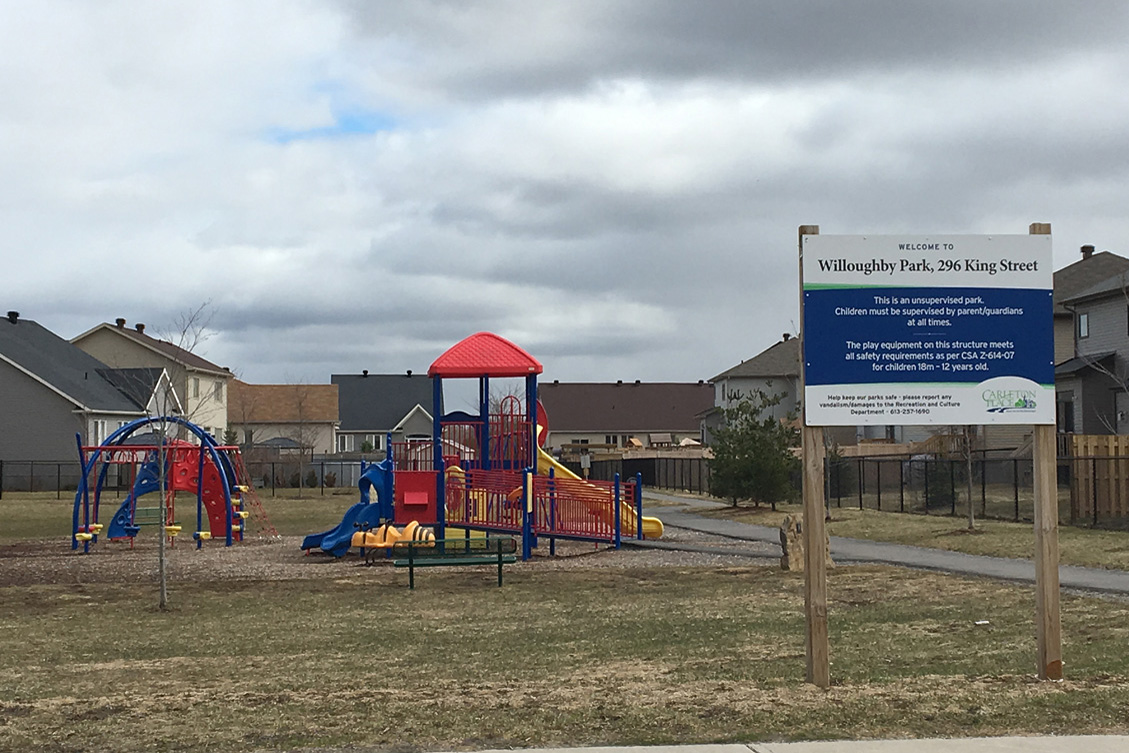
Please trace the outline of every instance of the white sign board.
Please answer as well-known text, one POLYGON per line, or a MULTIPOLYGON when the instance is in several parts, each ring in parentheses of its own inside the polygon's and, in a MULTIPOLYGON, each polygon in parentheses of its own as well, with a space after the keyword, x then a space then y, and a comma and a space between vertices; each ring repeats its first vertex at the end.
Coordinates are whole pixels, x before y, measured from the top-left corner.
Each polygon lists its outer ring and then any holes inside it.
POLYGON ((1055 422, 1052 255, 1050 235, 946 236, 844 236, 810 235, 802 237, 803 350, 805 422, 810 426, 940 424, 1051 424, 1055 422))

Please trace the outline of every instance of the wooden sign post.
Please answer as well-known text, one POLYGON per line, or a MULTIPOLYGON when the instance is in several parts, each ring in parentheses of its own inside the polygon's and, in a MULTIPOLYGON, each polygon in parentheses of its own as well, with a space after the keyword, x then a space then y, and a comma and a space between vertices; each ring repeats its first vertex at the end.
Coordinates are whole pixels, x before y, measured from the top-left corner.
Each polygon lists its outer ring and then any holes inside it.
MULTIPOLYGON (((806 655, 806 681, 822 688, 830 687, 830 652, 828 622, 827 575, 825 553, 825 488, 824 481, 826 452, 823 427, 810 426, 805 418, 801 422, 803 467, 802 488, 805 583, 806 655)), ((801 322, 803 322, 803 236, 819 234, 819 226, 806 225, 799 228, 801 297, 800 303, 801 322)), ((801 374, 799 395, 803 396, 803 368, 801 374)), ((801 400, 801 411, 806 410, 806 401, 801 400)), ((801 323, 800 337, 803 344, 804 331, 801 323)))
MULTIPOLYGON (((1036 624, 1038 675, 1041 680, 1063 680, 1063 668, 1061 644, 1058 521, 1055 425, 1035 425, 1033 429, 1033 471, 1036 590, 1036 624)), ((1031 235, 1051 235, 1050 223, 1032 223, 1029 229, 1031 235)))

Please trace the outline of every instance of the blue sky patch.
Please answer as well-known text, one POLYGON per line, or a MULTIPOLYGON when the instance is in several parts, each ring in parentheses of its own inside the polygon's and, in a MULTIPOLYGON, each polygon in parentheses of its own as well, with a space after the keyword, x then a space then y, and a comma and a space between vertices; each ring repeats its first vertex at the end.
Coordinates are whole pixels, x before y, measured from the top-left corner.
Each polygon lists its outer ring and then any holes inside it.
POLYGON ((333 124, 314 128, 297 130, 278 128, 268 129, 267 136, 270 140, 281 144, 304 140, 335 139, 374 134, 383 131, 390 131, 396 129, 397 121, 386 113, 364 110, 349 110, 334 113, 335 120, 333 124))

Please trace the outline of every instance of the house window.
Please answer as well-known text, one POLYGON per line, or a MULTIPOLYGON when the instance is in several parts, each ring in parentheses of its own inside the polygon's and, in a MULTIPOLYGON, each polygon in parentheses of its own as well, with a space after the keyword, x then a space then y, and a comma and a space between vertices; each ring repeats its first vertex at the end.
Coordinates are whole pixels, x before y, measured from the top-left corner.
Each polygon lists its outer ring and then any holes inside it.
POLYGON ((615 446, 617 443, 617 439, 616 435, 605 435, 605 444, 615 446))
POLYGON ((253 445, 254 438, 252 429, 244 429, 244 444, 248 446, 253 445))
POLYGON ((200 393, 200 378, 191 378, 191 393, 193 398, 198 398, 200 393))
POLYGON ((1078 336, 1080 339, 1089 337, 1089 318, 1088 313, 1078 313, 1078 336))
POLYGON ((354 437, 350 434, 342 434, 338 436, 338 452, 352 452, 354 445, 354 437))
POLYGON ((221 380, 214 383, 213 396, 214 400, 218 402, 222 402, 224 398, 224 384, 221 380))

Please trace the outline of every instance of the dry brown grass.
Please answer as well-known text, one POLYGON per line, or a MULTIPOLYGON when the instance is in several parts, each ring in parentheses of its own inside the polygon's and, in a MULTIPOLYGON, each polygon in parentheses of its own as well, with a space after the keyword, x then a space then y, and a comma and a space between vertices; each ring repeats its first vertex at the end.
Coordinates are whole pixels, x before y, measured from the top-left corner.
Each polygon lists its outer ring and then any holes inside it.
POLYGON ((304 557, 292 539, 197 551, 180 546, 172 553, 172 611, 155 610, 153 542, 142 542, 133 550, 101 546, 90 556, 72 554, 59 541, 25 542, 0 548, 0 750, 289 750, 313 746, 345 746, 351 750, 425 750, 503 747, 1037 733, 1129 732, 1122 710, 1129 705, 1129 605, 1076 597, 1063 600, 1068 682, 1055 685, 1033 681, 1033 606, 1028 588, 882 567, 837 568, 830 576, 833 688, 824 692, 804 684, 802 577, 765 567, 689 565, 680 553, 594 550, 574 544, 561 561, 537 560, 512 566, 501 589, 484 570, 436 570, 420 575, 415 592, 406 589, 406 575, 389 567, 363 568, 355 558, 304 557))

